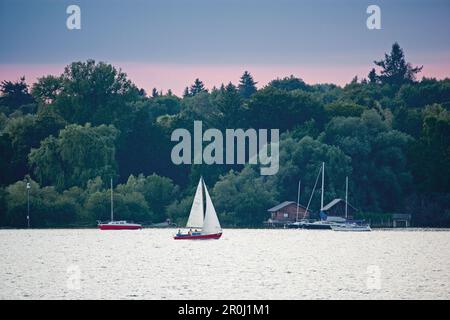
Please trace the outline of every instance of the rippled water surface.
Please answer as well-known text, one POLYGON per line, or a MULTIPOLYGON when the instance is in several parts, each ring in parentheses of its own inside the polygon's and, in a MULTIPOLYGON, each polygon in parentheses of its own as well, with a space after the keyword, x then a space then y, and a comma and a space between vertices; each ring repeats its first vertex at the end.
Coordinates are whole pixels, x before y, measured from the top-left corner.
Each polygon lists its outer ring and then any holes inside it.
POLYGON ((352 298, 371 299, 375 298, 388 299, 450 299, 450 232, 425 230, 381 231, 362 233, 304 230, 225 230, 222 239, 203 241, 175 241, 171 238, 175 231, 171 229, 146 229, 138 231, 102 231, 94 229, 77 230, 0 230, 0 299, 114 299, 118 298, 133 299, 313 299, 328 298, 337 299, 352 298))

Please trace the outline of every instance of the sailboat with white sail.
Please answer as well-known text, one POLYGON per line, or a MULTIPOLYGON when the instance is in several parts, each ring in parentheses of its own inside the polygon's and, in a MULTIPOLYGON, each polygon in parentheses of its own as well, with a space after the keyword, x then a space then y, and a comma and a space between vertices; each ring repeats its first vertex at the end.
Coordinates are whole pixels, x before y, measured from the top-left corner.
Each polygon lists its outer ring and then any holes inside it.
POLYGON ((202 177, 201 177, 198 184, 188 220, 186 226, 190 230, 186 233, 178 232, 174 237, 175 240, 191 240, 214 239, 219 239, 222 235, 222 231, 219 220, 210 196, 207 188, 202 177), (206 209, 204 212, 203 191, 206 201, 206 209))

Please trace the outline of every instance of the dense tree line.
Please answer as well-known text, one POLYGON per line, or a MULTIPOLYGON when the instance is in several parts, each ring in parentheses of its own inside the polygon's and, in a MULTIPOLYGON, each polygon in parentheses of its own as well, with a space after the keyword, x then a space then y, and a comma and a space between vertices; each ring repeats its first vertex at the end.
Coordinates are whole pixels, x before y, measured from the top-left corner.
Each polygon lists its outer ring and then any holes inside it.
MULTIPOLYGON (((69 64, 60 76, 45 76, 29 87, 23 77, 16 82, 2 81, 0 88, 0 225, 18 227, 26 226, 27 194, 26 183, 30 183, 30 204, 32 224, 37 227, 79 225, 94 225, 96 220, 106 220, 109 216, 109 179, 115 180, 115 204, 117 217, 147 223, 164 221, 167 217, 179 223, 186 221, 198 178, 202 175, 210 188, 217 210, 225 226, 259 226, 267 217, 267 208, 281 201, 296 199, 298 179, 302 180, 301 204, 307 204, 322 160, 327 163, 326 200, 344 196, 346 175, 350 177, 350 202, 363 212, 381 215, 394 212, 412 213, 415 225, 432 226, 450 226, 450 80, 417 79, 422 67, 414 67, 406 61, 399 44, 394 44, 391 51, 370 70, 366 79, 355 78, 343 87, 330 84, 309 85, 294 76, 276 79, 260 89, 250 73, 246 71, 237 85, 230 83, 208 90, 199 78, 186 88, 182 98, 153 89, 150 95, 135 86, 123 72, 108 64, 91 60, 69 64), (170 141, 171 132, 178 127, 192 130, 194 120, 202 120, 204 128, 280 128, 280 170, 275 176, 260 176, 256 165, 173 165, 169 155, 175 143, 170 141)), ((312 210, 318 210, 318 193, 311 204, 312 210)))

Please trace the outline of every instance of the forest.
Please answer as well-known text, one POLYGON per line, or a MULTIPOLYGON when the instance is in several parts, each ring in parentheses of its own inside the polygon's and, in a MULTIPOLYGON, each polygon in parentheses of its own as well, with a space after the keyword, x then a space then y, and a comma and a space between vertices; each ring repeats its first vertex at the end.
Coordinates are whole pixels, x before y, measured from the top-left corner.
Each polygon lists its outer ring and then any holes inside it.
MULTIPOLYGON (((286 200, 296 201, 298 180, 302 181, 300 203, 306 206, 322 162, 326 163, 325 202, 345 196, 345 177, 349 176, 349 202, 359 210, 360 216, 375 219, 391 213, 410 213, 415 226, 450 227, 450 79, 419 78, 422 68, 409 64, 401 47, 396 43, 369 68, 365 79, 355 78, 344 86, 329 84, 308 84, 293 75, 275 79, 260 88, 250 72, 245 71, 237 84, 230 83, 210 89, 198 78, 186 88, 182 97, 155 89, 148 93, 135 85, 119 67, 91 60, 70 63, 59 76, 44 75, 31 85, 23 77, 15 81, 3 81, 0 86, 0 227, 27 227, 27 183, 30 183, 30 214, 32 227, 54 227, 95 226, 97 220, 108 220, 110 212, 109 181, 114 178, 115 218, 150 224, 170 220, 182 225, 187 219, 198 179, 202 176, 207 184, 220 219, 224 227, 259 227, 268 216, 267 208, 286 200), (171 141, 171 133, 178 128, 185 128, 191 131, 195 120, 202 120, 204 128, 280 129, 279 172, 271 176, 262 176, 257 165, 174 165, 171 160, 171 150, 176 143, 171 141)), ((316 190, 311 209, 318 211, 320 191, 316 190)))

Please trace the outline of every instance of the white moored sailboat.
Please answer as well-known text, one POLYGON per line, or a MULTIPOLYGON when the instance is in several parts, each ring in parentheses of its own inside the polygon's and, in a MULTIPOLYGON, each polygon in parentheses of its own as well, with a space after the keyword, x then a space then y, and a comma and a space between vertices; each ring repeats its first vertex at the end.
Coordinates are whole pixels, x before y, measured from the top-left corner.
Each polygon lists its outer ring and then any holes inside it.
POLYGON ((189 232, 185 233, 178 232, 173 238, 177 240, 189 240, 212 239, 218 239, 222 236, 222 231, 218 217, 206 186, 202 178, 201 177, 196 190, 194 199, 186 226, 186 228, 189 228, 189 232), (205 193, 206 203, 206 211, 204 214, 203 197, 203 188, 205 193))
POLYGON ((334 225, 331 226, 332 230, 337 231, 347 231, 366 232, 371 231, 370 225, 366 224, 348 223, 344 223, 346 224, 334 225))
POLYGON ((337 231, 351 231, 362 232, 371 231, 371 229, 369 224, 363 224, 362 222, 352 221, 348 221, 348 177, 346 177, 346 185, 345 206, 345 218, 346 222, 342 224, 337 225, 333 225, 331 226, 332 230, 337 231))
MULTIPOLYGON (((340 221, 338 222, 328 218, 323 210, 324 206, 324 194, 325 172, 325 164, 326 163, 322 162, 322 167, 319 173, 321 176, 321 193, 320 216, 320 220, 313 222, 304 222, 301 224, 304 229, 330 230, 332 225, 337 225, 340 221)), ((319 176, 318 174, 316 181, 316 183, 313 189, 310 200, 311 202, 319 176)), ((309 203, 308 202, 307 211, 309 207, 309 203)))

